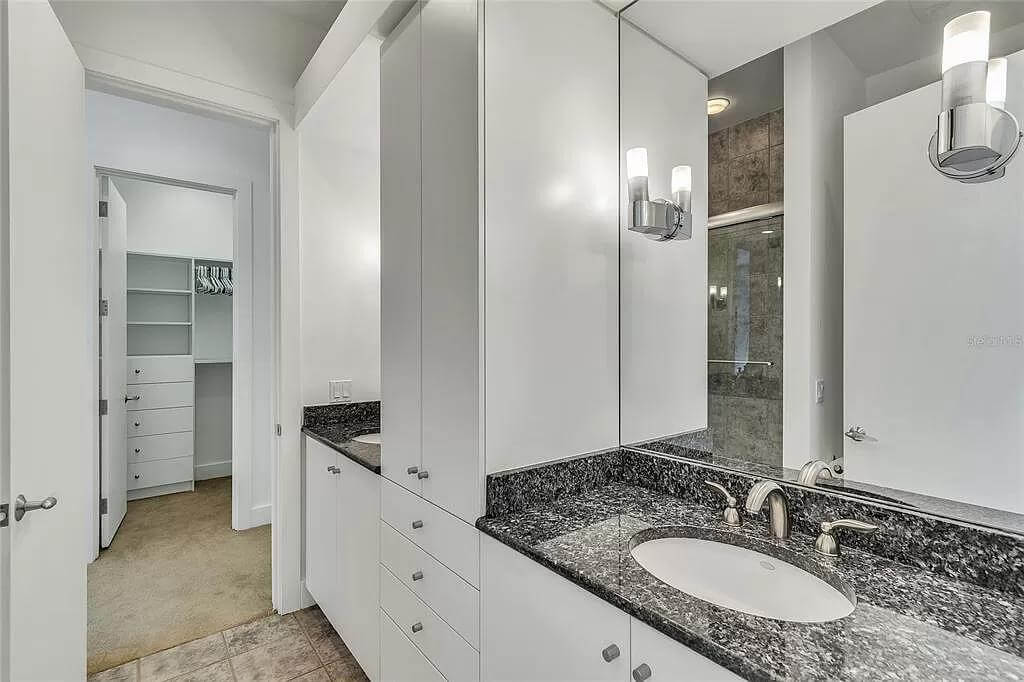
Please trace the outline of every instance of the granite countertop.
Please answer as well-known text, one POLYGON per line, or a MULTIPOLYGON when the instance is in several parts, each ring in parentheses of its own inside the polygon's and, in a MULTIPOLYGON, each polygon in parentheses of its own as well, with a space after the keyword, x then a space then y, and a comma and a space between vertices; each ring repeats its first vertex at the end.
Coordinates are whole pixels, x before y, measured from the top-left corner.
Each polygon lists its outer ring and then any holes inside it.
POLYGON ((923 679, 1024 680, 1024 603, 1007 593, 954 580, 852 548, 844 548, 840 559, 823 558, 813 552, 814 537, 796 532, 786 541, 772 540, 762 519, 745 516, 742 528, 730 528, 721 522, 721 510, 624 483, 611 483, 593 490, 499 516, 480 518, 478 529, 551 569, 626 612, 739 675, 752 680, 892 680, 923 679), (674 533, 717 540, 755 549, 799 566, 848 593, 852 588, 857 604, 853 614, 839 620, 822 623, 785 622, 738 612, 706 602, 674 589, 645 571, 630 555, 630 541, 642 530, 649 536, 674 533))
POLYGON ((308 424, 302 427, 302 432, 377 474, 381 472, 381 465, 380 444, 363 443, 352 440, 356 436, 379 432, 379 424, 375 422, 341 422, 339 423, 318 423, 308 424))

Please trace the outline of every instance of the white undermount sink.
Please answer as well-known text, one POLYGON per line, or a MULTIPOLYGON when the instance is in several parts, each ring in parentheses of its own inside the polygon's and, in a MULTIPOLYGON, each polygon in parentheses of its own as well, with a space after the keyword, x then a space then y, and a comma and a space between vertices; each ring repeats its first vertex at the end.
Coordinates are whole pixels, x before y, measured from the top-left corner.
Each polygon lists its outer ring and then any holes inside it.
POLYGON ((381 445, 381 440, 380 433, 372 433, 355 436, 352 440, 360 443, 381 445))
POLYGON ((647 571, 665 583, 702 600, 737 611, 778 620, 800 622, 825 622, 842 618, 853 612, 855 605, 847 596, 818 577, 782 560, 756 551, 716 541, 685 537, 663 537, 649 540, 636 545, 631 551, 633 558, 647 571))

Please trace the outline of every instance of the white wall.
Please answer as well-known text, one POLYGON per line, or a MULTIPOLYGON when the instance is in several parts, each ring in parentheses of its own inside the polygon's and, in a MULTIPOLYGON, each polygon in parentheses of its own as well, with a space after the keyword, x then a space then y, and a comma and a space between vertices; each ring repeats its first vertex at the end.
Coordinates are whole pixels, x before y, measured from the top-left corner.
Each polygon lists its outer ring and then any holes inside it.
MULTIPOLYGON (((199 116, 93 91, 86 92, 89 167, 98 164, 118 169, 171 177, 182 180, 200 180, 213 177, 247 180, 252 183, 253 209, 253 240, 250 260, 253 271, 253 298, 256 304, 252 319, 244 322, 247 329, 266 330, 273 328, 273 282, 271 276, 274 253, 270 139, 266 129, 241 125, 199 116)), ((253 379, 253 423, 257 434, 271 431, 275 420, 272 400, 274 381, 268 359, 273 357, 273 348, 269 344, 253 346, 254 357, 265 361, 255 363, 253 379)), ((269 440, 256 437, 251 447, 251 501, 253 517, 266 522, 269 518, 271 495, 271 449, 269 440)), ((269 334, 259 333, 255 336, 260 342, 269 341, 269 334)))
POLYGON ((329 403, 328 381, 332 379, 352 379, 352 400, 380 400, 380 199, 379 38, 367 37, 350 58, 299 127, 300 141, 302 385, 303 404, 329 403))
POLYGON ((126 201, 128 214, 127 245, 128 250, 198 257, 230 261, 233 255, 234 202, 230 195, 145 181, 118 178, 113 181, 126 201))
POLYGON ((783 288, 784 310, 783 465, 797 468, 810 459, 829 459, 841 455, 844 428, 842 423, 843 259, 843 116, 864 107, 866 80, 827 34, 819 33, 784 47, 785 120, 785 250, 783 288), (824 379, 824 403, 815 402, 815 381, 824 379))
POLYGON ((598 4, 577 2, 503 3, 485 5, 484 101, 486 109, 484 169, 485 216, 485 418, 486 470, 492 472, 618 446, 618 80, 617 19, 598 4))
MULTIPOLYGON (((850 479, 1024 514, 1024 437, 1020 422, 1024 409, 1024 308, 1020 303, 1020 274, 1024 268, 1024 165, 1019 158, 1009 164, 1005 178, 983 184, 962 184, 944 178, 931 167, 925 153, 940 102, 941 85, 937 82, 846 117, 845 364, 845 423, 862 425, 878 441, 846 442, 844 465, 850 479)), ((1024 117, 1024 51, 1010 56, 1007 108, 1019 118, 1024 117)))
POLYGON ((691 166, 694 186, 692 191, 693 237, 688 241, 655 242, 628 230, 628 195, 622 186, 620 251, 621 295, 621 443, 629 443, 702 428, 707 426, 707 337, 705 332, 707 324, 707 152, 708 117, 706 111, 707 79, 693 67, 624 21, 620 33, 622 178, 626 178, 624 164, 625 149, 647 146, 650 172, 649 190, 652 198, 670 198, 671 167, 682 164, 691 166))

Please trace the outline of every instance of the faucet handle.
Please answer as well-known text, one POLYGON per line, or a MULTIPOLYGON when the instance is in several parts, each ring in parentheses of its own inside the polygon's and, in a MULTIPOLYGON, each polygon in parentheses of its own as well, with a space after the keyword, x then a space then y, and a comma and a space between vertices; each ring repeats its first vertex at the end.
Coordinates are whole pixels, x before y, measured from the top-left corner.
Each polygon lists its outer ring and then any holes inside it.
POLYGON ((840 546, 837 538, 834 533, 838 530, 845 529, 864 534, 872 533, 878 529, 877 525, 851 519, 841 519, 833 521, 825 521, 821 523, 821 533, 816 540, 814 548, 815 552, 830 557, 837 557, 840 553, 840 546))
POLYGON ((727 505, 723 512, 723 520, 727 525, 737 527, 742 525, 742 521, 739 513, 737 509, 737 500, 724 486, 716 482, 710 481, 705 481, 706 484, 721 493, 724 497, 727 505))

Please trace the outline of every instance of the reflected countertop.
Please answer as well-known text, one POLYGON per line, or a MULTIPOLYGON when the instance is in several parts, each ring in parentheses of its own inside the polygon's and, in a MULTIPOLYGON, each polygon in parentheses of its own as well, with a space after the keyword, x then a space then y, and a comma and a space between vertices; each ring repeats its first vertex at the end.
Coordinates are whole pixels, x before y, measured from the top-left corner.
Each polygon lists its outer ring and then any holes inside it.
POLYGON ((309 406, 304 409, 303 433, 377 474, 381 471, 381 450, 379 444, 365 443, 353 440, 357 436, 380 432, 379 401, 370 402, 309 406))
POLYGON ((735 673, 752 680, 810 679, 817 680, 952 679, 991 680, 1024 679, 1024 603, 1004 592, 954 580, 852 548, 845 548, 839 560, 821 557, 812 552, 814 537, 795 531, 788 541, 770 540, 766 524, 759 519, 748 519, 738 530, 721 524, 721 510, 625 483, 614 482, 591 490, 503 515, 480 518, 477 528, 735 673), (824 623, 785 622, 738 612, 706 602, 670 587, 644 570, 630 555, 630 539, 647 528, 685 526, 687 534, 748 547, 796 564, 831 583, 851 586, 858 602, 851 616, 824 623))

